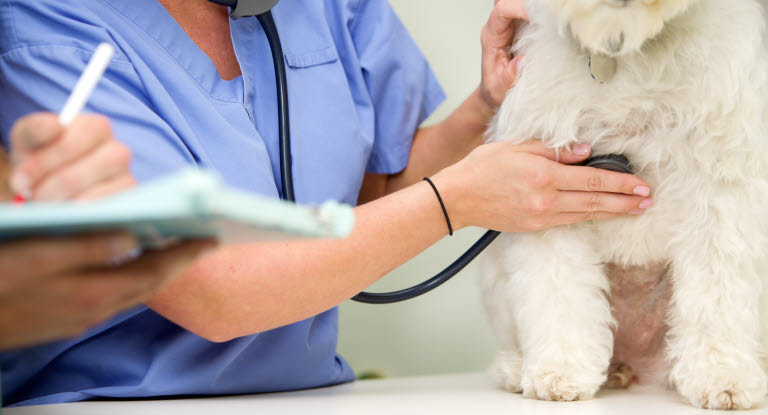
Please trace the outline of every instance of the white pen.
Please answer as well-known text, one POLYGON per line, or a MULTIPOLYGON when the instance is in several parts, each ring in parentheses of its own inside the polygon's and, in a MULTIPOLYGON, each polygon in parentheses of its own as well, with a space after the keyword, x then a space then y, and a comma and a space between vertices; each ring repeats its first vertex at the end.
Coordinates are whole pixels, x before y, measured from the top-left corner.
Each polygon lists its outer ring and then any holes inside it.
POLYGON ((96 86, 104 73, 114 54, 114 47, 107 43, 101 43, 96 50, 79 79, 59 115, 59 122, 64 126, 70 124, 83 108, 86 104, 96 86))

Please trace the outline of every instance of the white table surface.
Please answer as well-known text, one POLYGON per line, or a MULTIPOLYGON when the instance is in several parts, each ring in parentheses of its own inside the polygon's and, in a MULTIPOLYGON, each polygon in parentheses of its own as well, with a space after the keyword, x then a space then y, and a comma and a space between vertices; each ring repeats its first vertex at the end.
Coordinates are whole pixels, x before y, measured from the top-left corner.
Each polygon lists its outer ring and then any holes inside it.
MULTIPOLYGON (((673 392, 660 389, 635 387, 627 391, 601 391, 594 400, 569 403, 546 402, 524 399, 518 394, 512 394, 496 389, 483 373, 363 381, 334 387, 298 392, 214 398, 119 402, 92 402, 6 409, 2 412, 7 415, 120 415, 125 414, 160 415, 202 415, 277 414, 281 415, 308 414, 368 415, 387 414, 405 415, 410 414, 503 414, 507 415, 528 414, 556 415, 561 414, 650 415, 677 414, 709 414, 718 412, 698 410, 687 405, 673 392)), ((753 414, 768 414, 768 401, 757 409, 744 413, 753 414)))

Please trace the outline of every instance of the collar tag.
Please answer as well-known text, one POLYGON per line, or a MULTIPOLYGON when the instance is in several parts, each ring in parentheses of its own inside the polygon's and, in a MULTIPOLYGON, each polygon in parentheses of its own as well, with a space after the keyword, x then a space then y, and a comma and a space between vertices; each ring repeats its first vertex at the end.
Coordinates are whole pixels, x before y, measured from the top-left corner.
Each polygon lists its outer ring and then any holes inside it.
POLYGON ((617 71, 617 63, 616 59, 603 55, 589 55, 588 68, 593 79, 601 83, 609 82, 615 75, 617 71))

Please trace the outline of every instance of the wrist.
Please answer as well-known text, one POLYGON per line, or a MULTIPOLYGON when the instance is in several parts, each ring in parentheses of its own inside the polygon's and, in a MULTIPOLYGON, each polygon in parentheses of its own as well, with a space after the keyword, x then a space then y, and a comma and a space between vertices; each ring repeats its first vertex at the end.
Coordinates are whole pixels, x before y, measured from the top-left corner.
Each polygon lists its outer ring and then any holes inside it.
POLYGON ((470 98, 474 97, 477 102, 477 110, 484 118, 488 123, 498 110, 500 105, 493 98, 490 92, 481 84, 473 92, 470 96, 470 98))
POLYGON ((468 97, 464 104, 467 109, 468 119, 466 124, 472 129, 474 134, 483 135, 487 129, 489 124, 498 110, 498 106, 494 105, 489 99, 484 92, 484 88, 481 84, 468 97))
POLYGON ((460 174, 456 174, 456 166, 451 166, 434 175, 431 179, 439 192, 454 231, 470 226, 468 218, 468 211, 466 207, 467 198, 467 186, 464 184, 460 174))
POLYGON ((489 89, 482 83, 477 87, 473 93, 473 95, 476 95, 481 104, 489 111, 492 113, 495 113, 499 107, 498 103, 494 100, 493 95, 489 89))

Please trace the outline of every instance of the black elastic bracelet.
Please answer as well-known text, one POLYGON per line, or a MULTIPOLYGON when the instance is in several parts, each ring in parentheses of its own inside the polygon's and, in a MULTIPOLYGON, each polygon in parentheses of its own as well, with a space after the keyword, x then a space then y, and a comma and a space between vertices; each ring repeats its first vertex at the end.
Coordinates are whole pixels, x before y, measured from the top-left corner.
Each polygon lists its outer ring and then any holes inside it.
POLYGON ((449 235, 451 236, 453 235, 453 231, 452 227, 446 208, 442 199, 438 191, 438 190, 434 184, 428 177, 424 177, 423 180, 429 183, 433 189, 436 195, 441 207, 445 217, 449 231, 449 235))

